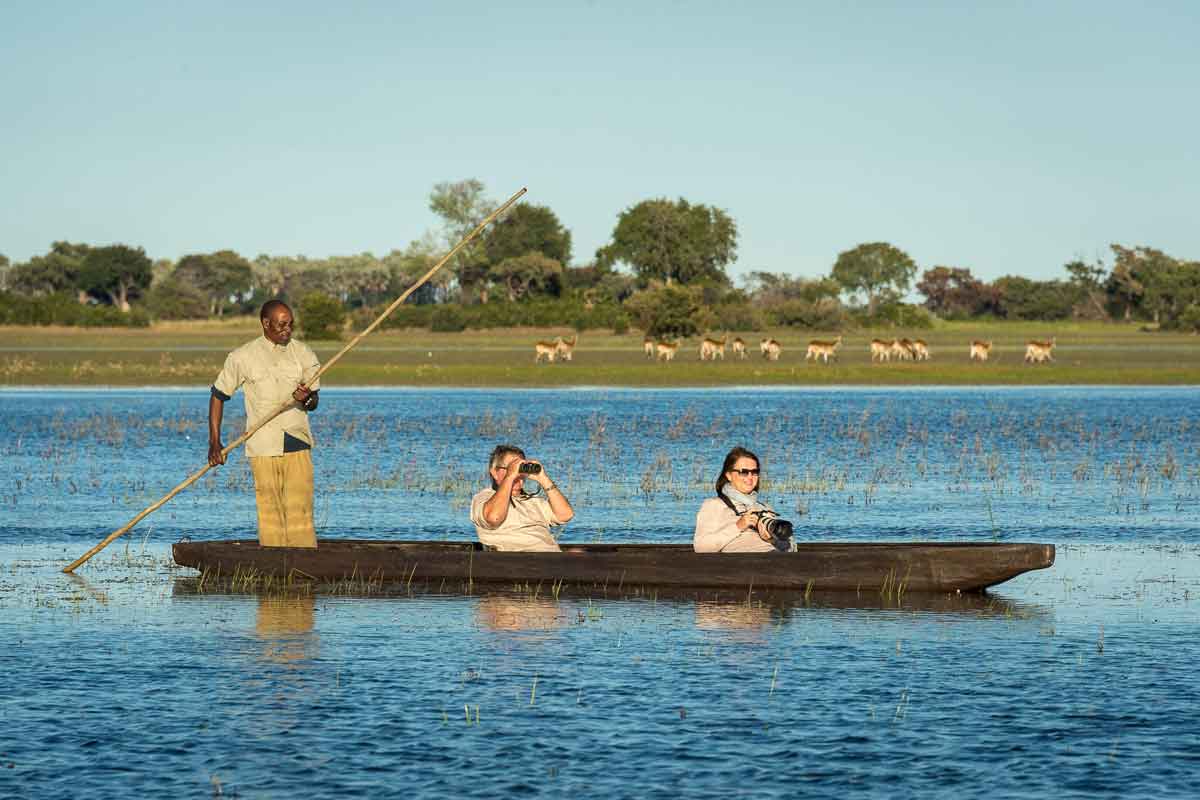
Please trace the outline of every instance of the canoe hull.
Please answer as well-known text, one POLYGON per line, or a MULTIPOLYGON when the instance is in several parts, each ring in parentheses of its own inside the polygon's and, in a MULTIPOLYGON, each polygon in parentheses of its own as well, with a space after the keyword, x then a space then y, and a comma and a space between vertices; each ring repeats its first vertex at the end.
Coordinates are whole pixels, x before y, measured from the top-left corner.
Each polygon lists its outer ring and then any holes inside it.
POLYGON ((242 574, 323 581, 370 580, 455 584, 557 584, 574 586, 748 589, 800 591, 854 591, 931 592, 980 591, 1028 571, 1050 567, 1056 558, 1054 545, 1026 543, 816 543, 800 545, 797 552, 784 554, 698 554, 688 545, 565 545, 562 553, 504 553, 484 550, 476 543, 356 540, 323 540, 316 549, 260 547, 255 540, 183 541, 172 546, 175 563, 223 576, 242 574))

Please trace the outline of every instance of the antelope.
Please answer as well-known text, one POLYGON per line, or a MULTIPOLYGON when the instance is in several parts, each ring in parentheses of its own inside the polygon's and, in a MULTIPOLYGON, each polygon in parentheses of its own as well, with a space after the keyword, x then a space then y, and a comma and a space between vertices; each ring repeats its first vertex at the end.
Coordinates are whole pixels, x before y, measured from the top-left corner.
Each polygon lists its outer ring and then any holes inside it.
POLYGON ((1055 338, 1053 338, 1049 341, 1045 341, 1031 340, 1027 342, 1026 352, 1023 360, 1027 363, 1043 363, 1049 361, 1053 361, 1052 351, 1056 343, 1055 338))
POLYGON ((912 343, 915 360, 921 361, 922 360, 930 360, 930 354, 926 341, 918 339, 913 342, 912 343))
POLYGON ((541 362, 544 358, 549 364, 555 361, 561 339, 557 336, 554 341, 548 342, 539 340, 535 344, 535 364, 541 362))
POLYGON ((670 343, 665 341, 659 341, 654 344, 657 360, 663 362, 672 361, 679 347, 679 342, 670 343))
POLYGON ((892 342, 886 340, 876 339, 872 339, 870 343, 870 352, 872 362, 878 361, 883 362, 890 360, 891 347, 892 342))
POLYGON ((763 357, 770 361, 777 361, 782 353, 782 347, 780 343, 772 338, 761 340, 760 347, 763 357))
POLYGON ((840 335, 833 341, 828 341, 814 340, 810 341, 805 358, 807 362, 810 358, 815 362, 819 358, 823 358, 824 362, 827 364, 831 355, 836 358, 836 352, 841 344, 842 338, 840 335))
POLYGON ((557 339, 556 354, 564 361, 573 361, 573 351, 577 342, 578 334, 572 336, 570 341, 561 338, 557 339))
POLYGON ((909 348, 911 343, 907 339, 899 340, 893 339, 889 346, 890 355, 893 356, 898 360, 908 360, 913 356, 909 348))
POLYGON ((700 360, 715 360, 719 357, 723 361, 728 338, 727 334, 719 341, 706 337, 702 341, 700 347, 700 360))
POLYGON ((655 356, 655 343, 653 338, 647 336, 644 338, 643 345, 644 354, 646 358, 653 359, 655 356))
POLYGON ((977 340, 972 340, 970 347, 970 361, 978 360, 985 363, 989 357, 990 351, 992 347, 992 341, 985 342, 977 340))
POLYGON ((736 337, 732 346, 734 355, 736 358, 743 359, 747 358, 746 348, 744 340, 740 337, 736 337))

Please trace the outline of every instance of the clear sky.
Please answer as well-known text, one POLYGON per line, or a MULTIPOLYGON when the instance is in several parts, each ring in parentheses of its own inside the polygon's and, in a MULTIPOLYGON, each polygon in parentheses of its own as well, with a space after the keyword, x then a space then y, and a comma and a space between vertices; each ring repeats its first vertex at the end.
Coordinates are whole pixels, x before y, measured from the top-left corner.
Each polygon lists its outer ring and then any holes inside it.
POLYGON ((46 251, 53 240, 141 245, 153 259, 231 247, 244 255, 388 253, 438 224, 426 203, 436 182, 478 177, 498 201, 527 185, 528 201, 549 206, 573 233, 577 265, 608 240, 620 211, 646 198, 679 197, 725 209, 740 227, 736 276, 755 269, 812 276, 827 274, 839 252, 863 242, 886 240, 907 251, 923 269, 939 264, 970 267, 978 277, 1062 277, 1065 261, 1108 256, 1107 244, 1150 245, 1177 257, 1200 258, 1200 2, 804 3, 488 2, 70 3, 9 1, 0 4, 0 252, 16 262, 46 251))

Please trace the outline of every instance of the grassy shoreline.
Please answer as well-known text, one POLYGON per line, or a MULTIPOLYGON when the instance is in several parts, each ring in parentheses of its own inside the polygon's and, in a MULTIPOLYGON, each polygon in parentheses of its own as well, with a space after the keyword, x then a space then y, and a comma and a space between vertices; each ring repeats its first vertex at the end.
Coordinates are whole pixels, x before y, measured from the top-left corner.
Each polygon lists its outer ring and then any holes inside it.
MULTIPOLYGON (((833 333, 791 330, 729 333, 747 340, 748 359, 699 362, 697 338, 684 341, 673 363, 657 363, 644 358, 641 333, 582 332, 571 363, 534 364, 533 342, 574 333, 566 329, 507 329, 444 334, 409 330, 376 332, 340 361, 323 380, 327 386, 484 387, 526 386, 707 387, 742 385, 780 386, 1087 385, 1200 385, 1200 336, 1141 331, 1137 325, 1093 323, 955 323, 942 323, 931 330, 865 330, 846 332, 838 361, 829 365, 806 362, 803 355, 810 338, 832 338, 833 333), (930 362, 871 364, 867 343, 874 338, 924 338, 933 354, 930 362), (1057 337, 1054 364, 1033 366, 1022 363, 1026 339, 1057 337), (992 358, 987 364, 970 363, 967 350, 972 339, 993 340, 992 358), (770 335, 782 343, 784 351, 779 362, 767 362, 758 355, 758 340, 770 335)), ((260 333, 255 318, 160 324, 147 329, 93 329, 0 326, 0 386, 192 386, 210 383, 230 350, 260 333)), ((345 342, 309 342, 323 360, 333 356, 345 342)))

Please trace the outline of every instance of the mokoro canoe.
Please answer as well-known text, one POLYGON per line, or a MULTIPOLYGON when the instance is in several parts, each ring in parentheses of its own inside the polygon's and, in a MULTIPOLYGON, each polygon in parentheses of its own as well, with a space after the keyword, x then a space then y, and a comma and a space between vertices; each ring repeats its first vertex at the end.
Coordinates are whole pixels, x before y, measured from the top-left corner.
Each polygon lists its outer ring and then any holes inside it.
POLYGON ((638 544, 566 544, 561 553, 514 553, 487 551, 474 542, 387 541, 326 539, 315 549, 260 547, 255 540, 181 541, 172 546, 175 563, 220 576, 244 575, 321 581, 364 580, 457 584, 532 584, 619 587, 645 586, 806 591, 956 592, 980 591, 1028 571, 1052 566, 1055 556, 1055 545, 1022 543, 804 543, 793 553, 741 554, 697 554, 690 545, 638 544))

